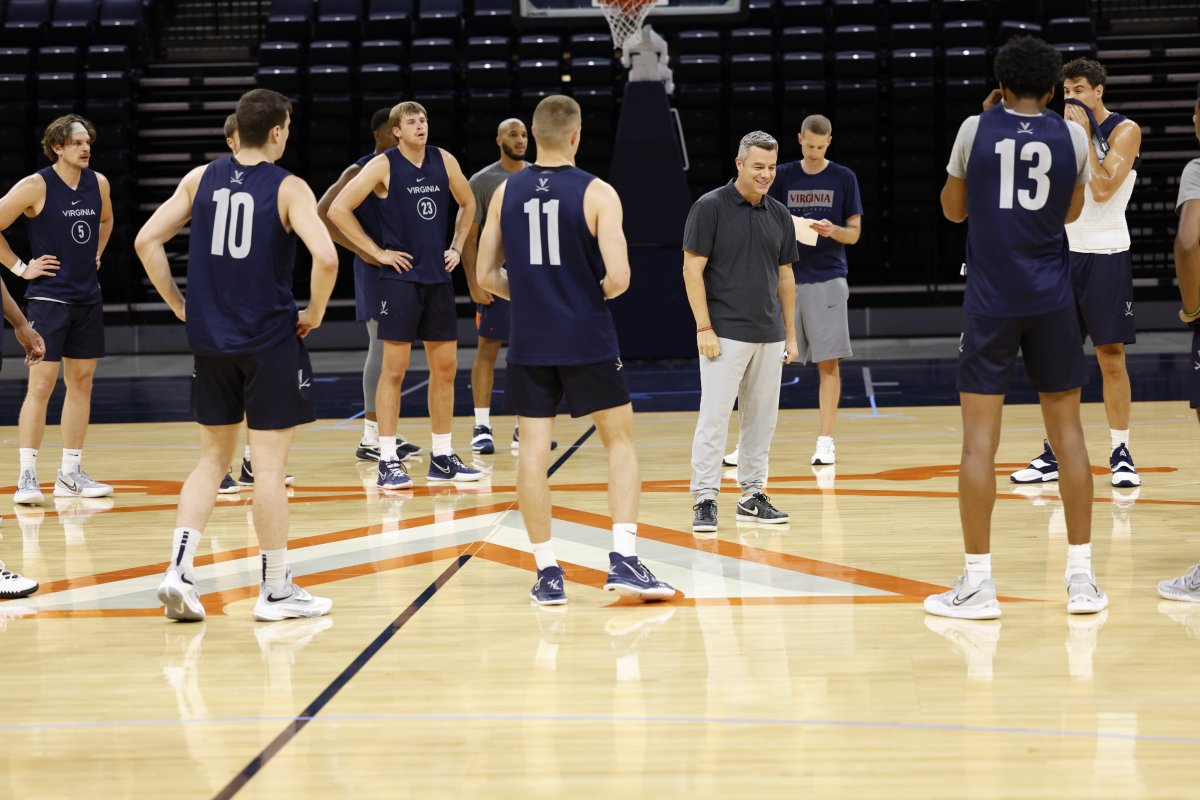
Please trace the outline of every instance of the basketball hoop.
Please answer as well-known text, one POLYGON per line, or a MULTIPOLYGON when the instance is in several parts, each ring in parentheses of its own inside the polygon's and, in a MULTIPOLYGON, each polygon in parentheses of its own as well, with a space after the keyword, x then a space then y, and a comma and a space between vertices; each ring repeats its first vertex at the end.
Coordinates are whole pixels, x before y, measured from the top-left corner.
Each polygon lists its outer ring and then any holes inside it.
POLYGON ((656 4, 658 0, 594 0, 595 4, 599 6, 609 24, 615 47, 619 49, 623 48, 627 40, 638 34, 648 13, 656 4))

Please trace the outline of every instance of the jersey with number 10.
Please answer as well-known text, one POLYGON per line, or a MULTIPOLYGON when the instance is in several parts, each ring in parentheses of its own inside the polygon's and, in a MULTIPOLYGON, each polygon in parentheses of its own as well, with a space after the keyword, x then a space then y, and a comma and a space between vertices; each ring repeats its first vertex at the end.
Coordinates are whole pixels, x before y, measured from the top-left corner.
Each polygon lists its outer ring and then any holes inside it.
POLYGON ((521 365, 554 366, 594 364, 619 358, 619 349, 615 328, 599 284, 606 273, 597 240, 589 228, 584 212, 584 195, 594 176, 573 166, 543 167, 535 164, 508 177, 499 218, 511 299, 511 314, 508 362, 521 365))
POLYGON ((290 172, 269 162, 246 166, 227 156, 210 163, 203 172, 192 206, 186 293, 186 328, 193 353, 206 356, 245 355, 261 352, 294 335, 298 313, 292 292, 296 238, 282 226, 278 205, 279 187, 290 172))
MULTIPOLYGON (((1079 180, 1081 165, 1075 138, 1086 148, 1082 128, 1074 135, 1068 122, 1052 111, 1031 115, 1012 113, 999 104, 980 114, 966 169, 968 217, 966 311, 983 316, 1007 318, 1044 315, 1070 307, 1074 301, 1070 280, 1069 254, 1064 225, 1073 192, 1079 180)), ((1082 167, 1086 174, 1086 151, 1082 167)))

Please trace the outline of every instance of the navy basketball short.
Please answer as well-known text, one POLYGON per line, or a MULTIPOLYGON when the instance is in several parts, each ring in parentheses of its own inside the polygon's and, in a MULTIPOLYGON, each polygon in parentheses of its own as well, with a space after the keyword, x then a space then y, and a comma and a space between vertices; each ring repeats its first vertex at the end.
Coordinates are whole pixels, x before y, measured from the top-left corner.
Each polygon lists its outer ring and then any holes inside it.
POLYGON ((239 356, 195 356, 192 389, 192 410, 197 422, 207 426, 238 425, 245 414, 249 428, 257 430, 283 430, 311 422, 316 418, 312 388, 313 375, 308 352, 299 337, 291 336, 261 353, 239 356))
POLYGON ((1057 312, 1040 316, 1013 318, 991 318, 964 312, 964 328, 960 346, 957 386, 959 392, 986 394, 1005 394, 1019 355, 1023 358, 1025 370, 1034 389, 1039 392, 1054 393, 1080 388, 1086 381, 1086 365, 1080 338, 1076 309, 1072 306, 1057 312))
POLYGON ((1193 336, 1191 344, 1189 378, 1190 407, 1200 409, 1200 324, 1194 323, 1190 326, 1193 330, 1193 336))
POLYGON ((479 337, 503 342, 507 342, 509 338, 509 326, 510 302, 496 296, 490 304, 477 304, 476 323, 479 337))
POLYGON ((586 365, 538 366, 508 364, 506 396, 508 407, 518 416, 541 418, 555 417, 560 403, 565 396, 571 416, 576 418, 630 403, 630 397, 622 362, 618 359, 586 365))
POLYGON ((454 289, 451 282, 424 284, 407 281, 386 279, 379 282, 378 340, 399 342, 426 341, 457 341, 457 324, 454 289))
POLYGON ((27 305, 26 315, 31 325, 43 338, 46 347, 45 362, 60 362, 63 358, 80 359, 97 359, 105 356, 105 343, 102 305, 98 303, 88 304, 68 304, 45 300, 31 299, 27 305))
POLYGON ((376 319, 379 308, 379 300, 380 268, 367 264, 356 256, 353 261, 353 270, 355 297, 356 321, 367 321, 376 319))
POLYGON ((1081 337, 1090 336, 1094 345, 1117 344, 1133 344, 1136 340, 1133 309, 1132 265, 1130 251, 1108 254, 1070 253, 1072 282, 1080 319, 1081 337))

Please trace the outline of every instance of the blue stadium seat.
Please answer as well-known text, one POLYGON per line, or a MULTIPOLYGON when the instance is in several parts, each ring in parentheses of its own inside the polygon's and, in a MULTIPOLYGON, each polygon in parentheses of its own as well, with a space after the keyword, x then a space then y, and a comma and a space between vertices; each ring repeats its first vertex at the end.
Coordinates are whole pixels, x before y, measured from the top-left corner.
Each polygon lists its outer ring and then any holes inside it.
POLYGON ((313 6, 312 0, 272 0, 265 31, 265 38, 275 41, 290 41, 307 42, 311 37, 313 6))
POLYGON ((927 22, 903 22, 892 24, 890 34, 890 42, 893 48, 897 49, 910 48, 932 48, 937 44, 932 24, 927 22))
POLYGON ((1042 26, 1036 23, 1020 20, 1004 19, 997 26, 995 39, 996 43, 1001 45, 1014 36, 1023 35, 1042 36, 1042 26))
POLYGON ((783 55, 783 80, 788 81, 823 81, 827 78, 826 61, 822 53, 810 52, 788 52, 783 55))
MULTIPOLYGON (((490 130, 494 134, 496 119, 510 113, 514 105, 512 88, 498 89, 478 89, 473 87, 468 89, 467 98, 468 107, 472 113, 468 115, 468 119, 481 115, 486 115, 486 119, 479 119, 473 124, 468 120, 468 130, 474 133, 482 133, 490 130)), ((468 161, 472 164, 483 163, 496 157, 496 147, 494 135, 489 138, 477 138, 468 144, 468 161)))
POLYGON ((512 39, 503 36, 493 35, 491 36, 475 36, 468 38, 466 46, 466 59, 471 60, 508 60, 513 52, 512 39))
POLYGON ((728 52, 732 55, 768 53, 774 53, 776 49, 773 31, 768 28, 737 28, 729 31, 728 44, 728 52))
POLYGON ((914 49, 892 50, 892 75, 899 77, 906 77, 917 78, 933 75, 935 70, 934 51, 928 48, 912 48, 914 49))
POLYGON ((521 36, 518 41, 517 52, 521 59, 557 60, 563 56, 563 44, 560 36, 553 34, 532 34, 521 36))
POLYGON ((512 36, 515 32, 513 21, 511 0, 474 0, 474 13, 468 17, 466 21, 468 33, 473 36, 489 35, 512 36))
POLYGON ((87 47, 85 61, 88 69, 105 70, 123 70, 127 71, 133 69, 133 60, 128 46, 124 44, 98 44, 87 47))
POLYGON ((893 25, 900 23, 928 23, 934 18, 933 7, 931 0, 887 0, 887 15, 893 25))
POLYGON ((373 37, 384 38, 396 38, 408 41, 412 36, 412 25, 413 7, 412 0, 370 0, 367 29, 373 37))
POLYGON ((528 88, 561 90, 563 73, 561 63, 555 59, 521 59, 517 66, 517 78, 522 89, 528 88))
POLYGON ((712 113, 712 109, 721 105, 723 90, 721 83, 716 82, 698 83, 676 84, 676 105, 681 108, 704 109, 706 114, 715 119, 718 115, 712 113))
POLYGON ((132 84, 129 73, 124 71, 90 70, 84 73, 84 81, 85 93, 89 100, 96 98, 113 98, 124 99, 130 96, 132 89, 132 84))
POLYGON ((89 94, 85 103, 85 111, 88 118, 95 124, 108 126, 104 133, 97 136, 103 140, 103 151, 107 153, 112 151, 115 144, 127 151, 132 144, 130 140, 134 122, 134 114, 132 104, 127 97, 101 96, 89 94))
POLYGON ((614 61, 611 56, 603 57, 585 57, 574 57, 568 61, 568 72, 571 76, 572 86, 576 89, 580 86, 612 85, 614 78, 614 61))
POLYGON ((876 25, 879 21, 879 9, 886 9, 886 5, 876 5, 875 0, 833 0, 832 10, 833 14, 833 21, 835 25, 876 25))
POLYGON ((307 62, 311 64, 349 66, 355 62, 351 42, 343 40, 321 40, 311 42, 308 49, 307 62))
POLYGON ((676 39, 675 52, 678 56, 689 55, 707 55, 720 54, 724 52, 724 45, 720 32, 713 30, 686 30, 679 33, 676 39))
POLYGON ((36 64, 37 70, 43 72, 79 72, 83 66, 83 61, 80 49, 74 46, 48 46, 37 49, 36 64))
POLYGON ((37 96, 40 104, 47 100, 73 100, 79 96, 79 75, 74 72, 40 72, 36 74, 35 81, 37 96))
POLYGON ((774 73, 774 57, 768 53, 760 53, 756 54, 740 54, 732 56, 729 61, 729 69, 730 81, 734 83, 759 83, 773 81, 774 73))
POLYGON ((784 112, 783 126, 789 133, 793 131, 798 132, 803 118, 815 113, 829 114, 829 100, 827 84, 823 81, 789 81, 784 83, 782 94, 782 105, 784 112))
POLYGON ((30 49, 25 47, 2 47, 0 51, 0 74, 27 74, 32 63, 30 49))
POLYGON ((1096 47, 1090 42, 1078 42, 1076 43, 1054 43, 1054 48, 1059 51, 1063 58, 1064 62, 1079 58, 1095 58, 1096 54, 1096 47))
POLYGON ((941 45, 946 48, 977 47, 986 47, 988 43, 988 34, 986 24, 981 20, 954 20, 943 23, 941 35, 941 45))
POLYGON ((362 93, 364 108, 394 105, 404 92, 403 80, 404 74, 400 63, 364 63, 359 68, 359 86, 362 93), (385 98, 369 103, 368 98, 385 98))
POLYGON ((1043 12, 1047 18, 1078 16, 1090 17, 1092 10, 1091 0, 1042 0, 1043 12))
MULTIPOLYGON (((309 113, 315 118, 321 117, 343 119, 353 114, 354 96, 349 68, 342 65, 312 65, 308 71, 308 87, 309 113)), ((323 126, 312 126, 317 129, 323 126)))
POLYGON ((879 48, 879 33, 875 25, 855 24, 853 25, 840 25, 835 27, 832 40, 832 49, 836 51, 873 51, 879 48))
POLYGON ((776 10, 774 0, 747 0, 745 21, 748 26, 774 28, 776 23, 776 10))
POLYGON ((580 33, 571 35, 568 42, 568 49, 573 57, 611 57, 614 51, 611 35, 606 33, 590 32, 592 33, 580 33))
POLYGON ((794 26, 782 29, 780 40, 780 51, 785 54, 789 52, 823 52, 829 47, 823 28, 807 26, 794 26))
POLYGON ((98 9, 96 0, 56 0, 52 20, 46 41, 53 44, 84 46, 92 40, 98 21, 98 9))
POLYGON ((834 78, 839 81, 867 79, 874 79, 878 72, 878 61, 875 51, 840 51, 834 54, 834 78))
POLYGON ((780 7, 780 22, 782 26, 817 26, 824 27, 829 24, 829 12, 824 0, 781 0, 780 7))
POLYGON ((45 32, 50 23, 50 4, 41 0, 9 0, 4 25, 4 40, 6 44, 18 46, 36 47, 40 45, 45 37, 45 32))
POLYGON ((681 55, 675 62, 674 77, 677 84, 682 83, 696 84, 707 83, 720 83, 722 79, 722 58, 717 55, 698 55, 681 55))
POLYGON ((458 58, 457 49, 452 38, 441 37, 435 38, 424 38, 414 39, 410 46, 410 57, 412 61, 425 62, 455 62, 458 58))
POLYGON ((774 130, 777 126, 774 113, 776 106, 774 102, 775 88, 772 83, 746 83, 738 82, 731 85, 730 94, 730 107, 733 113, 734 134, 740 130, 742 134, 752 130, 774 130))
POLYGON ((987 20, 987 5, 984 0, 941 0, 940 16, 943 21, 968 20, 987 20))
POLYGON ((410 80, 412 92, 419 95, 424 92, 436 92, 454 89, 455 84, 454 65, 448 62, 418 62, 410 64, 410 80))
POLYGON ((988 75, 988 67, 987 50, 979 47, 962 47, 958 48, 945 48, 944 53, 944 75, 948 78, 971 78, 988 75))
POLYGON ((301 92, 301 77, 297 67, 260 67, 256 72, 256 80, 259 86, 277 91, 290 97, 298 96, 301 92))
POLYGON ((419 10, 416 20, 416 35, 424 37, 433 36, 441 36, 460 37, 463 31, 463 16, 464 12, 462 0, 420 0, 419 10))
POLYGON ((304 64, 302 46, 296 42, 261 42, 259 49, 259 65, 264 66, 289 66, 298 67, 304 64))
POLYGON ((1046 39, 1052 43, 1089 42, 1094 39, 1094 32, 1091 20, 1087 17, 1064 17, 1049 19, 1046 28, 1046 39))
POLYGON ((511 87, 512 77, 510 69, 510 62, 495 60, 474 60, 469 62, 466 67, 467 84, 471 90, 480 89, 493 89, 511 87))
POLYGON ((341 39, 356 41, 361 38, 363 30, 364 11, 363 0, 318 0, 316 21, 314 27, 313 38, 318 39, 332 40, 341 39))
POLYGON ((99 26, 96 38, 102 43, 123 44, 132 48, 144 46, 146 39, 146 28, 143 5, 140 0, 101 0, 99 12, 99 26))

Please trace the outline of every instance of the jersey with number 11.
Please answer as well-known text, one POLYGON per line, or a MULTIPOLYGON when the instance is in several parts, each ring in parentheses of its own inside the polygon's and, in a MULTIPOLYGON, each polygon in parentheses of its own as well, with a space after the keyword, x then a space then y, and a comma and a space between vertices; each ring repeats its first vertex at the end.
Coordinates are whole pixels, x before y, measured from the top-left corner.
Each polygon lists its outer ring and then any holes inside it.
POLYGON ((186 293, 186 328, 193 353, 206 356, 245 355, 261 352, 294 335, 298 312, 292 293, 296 238, 283 227, 278 206, 279 187, 290 172, 273 164, 242 165, 229 156, 210 163, 203 172, 192 206, 186 293))
MULTIPOLYGON (((965 173, 968 215, 966 311, 983 316, 1007 318, 1048 314, 1070 307, 1074 301, 1070 281, 1069 257, 1064 223, 1076 184, 1087 182, 1086 137, 1082 129, 1049 110, 1037 115, 1015 114, 1000 104, 963 124, 956 147, 956 156, 966 156, 965 173), (973 142, 964 142, 974 126, 973 142)), ((950 174, 955 174, 953 157, 950 174)))

